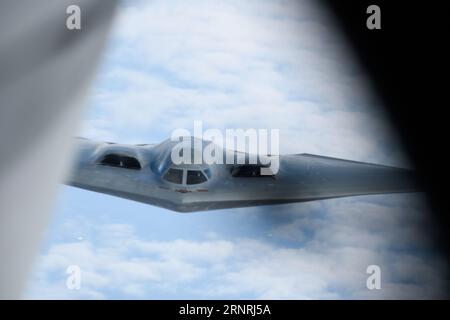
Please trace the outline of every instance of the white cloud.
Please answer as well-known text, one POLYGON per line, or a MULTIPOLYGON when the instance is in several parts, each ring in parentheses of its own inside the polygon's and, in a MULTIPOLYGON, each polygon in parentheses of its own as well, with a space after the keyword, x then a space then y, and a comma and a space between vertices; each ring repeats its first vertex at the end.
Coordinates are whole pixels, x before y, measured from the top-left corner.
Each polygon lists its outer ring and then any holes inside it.
POLYGON ((258 1, 213 3, 202 0, 194 3, 156 1, 132 3, 121 11, 116 27, 115 39, 92 102, 97 110, 85 123, 82 134, 92 138, 136 142, 154 142, 170 136, 171 131, 181 127, 192 129, 194 120, 203 120, 208 127, 225 128, 281 128, 281 151, 288 153, 309 152, 389 164, 405 164, 406 160, 397 150, 379 153, 380 145, 392 145, 398 148, 379 111, 379 104, 370 92, 364 73, 355 64, 335 26, 310 1, 275 1, 262 3, 258 1))
POLYGON ((90 225, 96 225, 86 236, 88 240, 53 244, 41 258, 29 293, 29 297, 60 298, 101 298, 105 297, 148 298, 170 297, 185 298, 327 299, 359 298, 421 298, 444 297, 446 283, 442 277, 445 264, 433 251, 433 244, 426 236, 426 231, 420 228, 424 222, 421 201, 410 195, 400 197, 409 204, 405 207, 384 207, 375 203, 383 197, 360 197, 356 199, 338 199, 301 207, 293 205, 277 207, 276 214, 271 208, 250 212, 242 209, 242 215, 256 216, 256 221, 271 217, 270 238, 230 237, 208 233, 204 240, 173 239, 164 241, 147 239, 137 234, 129 224, 100 225, 92 219, 90 225), (82 268, 82 289, 74 294, 65 287, 65 268, 74 264, 82 268), (382 291, 369 291, 366 287, 366 267, 371 264, 380 265, 382 272, 382 291))

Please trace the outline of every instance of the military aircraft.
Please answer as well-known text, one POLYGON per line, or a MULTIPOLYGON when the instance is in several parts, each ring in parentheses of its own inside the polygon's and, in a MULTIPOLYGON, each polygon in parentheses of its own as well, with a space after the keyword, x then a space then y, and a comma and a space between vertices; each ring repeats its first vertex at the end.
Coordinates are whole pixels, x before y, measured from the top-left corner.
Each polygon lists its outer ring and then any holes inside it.
MULTIPOLYGON (((245 164, 193 164, 187 163, 175 164, 172 160, 172 150, 179 141, 166 140, 159 144, 150 144, 130 145, 107 142, 97 142, 82 138, 78 138, 78 159, 71 175, 66 183, 72 186, 150 204, 179 212, 189 212, 231 208, 290 203, 362 195, 418 191, 413 172, 409 170, 387 166, 308 154, 279 155, 279 169, 276 174, 262 175, 260 169, 268 167, 260 162, 249 163, 249 154, 245 154, 245 164)), ((200 148, 192 147, 192 155, 203 152, 206 145, 213 142, 203 140, 200 148)), ((239 152, 222 149, 225 155, 231 151, 236 158, 239 152)))

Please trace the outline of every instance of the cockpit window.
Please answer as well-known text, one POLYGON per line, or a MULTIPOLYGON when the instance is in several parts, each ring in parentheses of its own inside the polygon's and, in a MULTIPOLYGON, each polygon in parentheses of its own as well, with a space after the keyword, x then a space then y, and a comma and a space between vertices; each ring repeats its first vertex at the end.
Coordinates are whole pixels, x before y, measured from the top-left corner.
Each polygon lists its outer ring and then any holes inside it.
POLYGON ((106 154, 99 163, 101 165, 117 167, 130 169, 139 170, 141 169, 141 166, 139 162, 136 158, 128 156, 117 154, 106 154))
POLYGON ((231 171, 232 176, 235 177, 269 177, 274 175, 261 175, 261 168, 265 167, 264 166, 258 165, 254 165, 248 164, 250 165, 239 165, 234 167, 231 171))
POLYGON ((206 181, 207 181, 207 179, 201 170, 188 170, 187 173, 187 182, 185 182, 189 185, 202 183, 206 181))
POLYGON ((208 168, 204 170, 204 172, 206 175, 208 179, 210 179, 212 175, 211 174, 211 170, 208 168))
POLYGON ((164 176, 164 179, 168 181, 173 183, 180 184, 182 183, 183 175, 183 170, 178 169, 170 168, 166 173, 164 176))

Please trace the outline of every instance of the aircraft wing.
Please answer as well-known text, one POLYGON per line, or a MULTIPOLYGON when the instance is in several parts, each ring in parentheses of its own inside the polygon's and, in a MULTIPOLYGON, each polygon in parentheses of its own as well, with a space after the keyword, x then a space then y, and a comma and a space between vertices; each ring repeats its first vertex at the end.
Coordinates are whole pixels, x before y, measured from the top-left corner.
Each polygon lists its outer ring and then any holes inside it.
POLYGON ((79 160, 68 184, 77 187, 154 205, 180 212, 187 212, 310 201, 349 196, 418 191, 413 171, 399 168, 308 154, 285 155, 279 156, 279 170, 271 175, 261 175, 262 164, 219 164, 201 165, 189 164, 175 165, 170 159, 172 145, 167 141, 157 145, 126 145, 85 141, 81 141, 79 160))
POLYGON ((274 176, 264 176, 258 175, 261 165, 241 165, 233 166, 225 171, 220 180, 208 188, 207 196, 193 194, 187 196, 180 211, 186 212, 230 208, 280 204, 320 200, 343 197, 378 194, 413 192, 420 191, 413 171, 406 169, 308 154, 280 156, 280 169, 274 176))
POLYGON ((60 0, 56 1, 2 0, 0 6, 0 175, 0 299, 15 299, 23 297, 26 281, 50 220, 59 182, 66 173, 73 151, 71 136, 75 133, 80 122, 85 99, 107 38, 117 2, 116 0, 60 0), (77 4, 81 9, 82 30, 70 30, 66 27, 67 7, 77 4))
MULTIPOLYGON (((301 155, 288 156, 286 160, 286 170, 291 171, 292 177, 288 180, 296 179, 297 187, 302 190, 303 197, 308 198, 312 200, 316 199, 373 194, 405 192, 412 192, 418 190, 414 172, 411 170, 382 165, 308 154, 299 154, 301 155)), ((289 175, 288 171, 283 174, 289 175)))

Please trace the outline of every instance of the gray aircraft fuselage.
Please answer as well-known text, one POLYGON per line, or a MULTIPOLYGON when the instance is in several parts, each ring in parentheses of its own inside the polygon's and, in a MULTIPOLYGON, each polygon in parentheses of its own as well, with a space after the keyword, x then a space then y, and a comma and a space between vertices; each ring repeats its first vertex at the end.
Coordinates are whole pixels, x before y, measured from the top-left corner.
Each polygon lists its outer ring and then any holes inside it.
POLYGON ((309 201, 349 196, 417 191, 413 172, 405 169, 307 154, 279 155, 279 169, 276 174, 267 176, 259 175, 260 164, 247 164, 242 165, 226 164, 185 164, 175 165, 171 159, 171 151, 176 142, 166 140, 156 145, 129 145, 104 142, 95 142, 85 139, 78 139, 79 151, 76 165, 67 184, 77 187, 141 202, 180 212, 189 212, 309 201))

